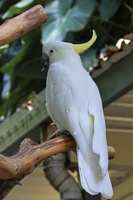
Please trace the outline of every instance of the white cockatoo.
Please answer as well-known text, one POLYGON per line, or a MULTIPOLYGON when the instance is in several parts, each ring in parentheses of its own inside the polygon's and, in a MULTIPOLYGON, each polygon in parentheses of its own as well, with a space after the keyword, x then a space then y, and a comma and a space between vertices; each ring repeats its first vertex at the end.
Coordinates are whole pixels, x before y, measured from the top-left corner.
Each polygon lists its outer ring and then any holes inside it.
POLYGON ((86 50, 93 44, 96 39, 96 35, 93 29, 93 35, 90 41, 82 44, 75 44, 58 41, 54 41, 48 42, 43 46, 43 50, 42 63, 45 68, 49 61, 49 66, 46 85, 46 107, 49 114, 53 121, 61 132, 68 131, 74 138, 77 144, 77 154, 80 178, 83 189, 87 192, 93 195, 100 193, 106 198, 110 199, 113 195, 113 191, 108 171, 108 151, 106 137, 106 132, 105 121, 103 113, 102 103, 98 88, 88 73, 83 67, 79 54, 86 50))

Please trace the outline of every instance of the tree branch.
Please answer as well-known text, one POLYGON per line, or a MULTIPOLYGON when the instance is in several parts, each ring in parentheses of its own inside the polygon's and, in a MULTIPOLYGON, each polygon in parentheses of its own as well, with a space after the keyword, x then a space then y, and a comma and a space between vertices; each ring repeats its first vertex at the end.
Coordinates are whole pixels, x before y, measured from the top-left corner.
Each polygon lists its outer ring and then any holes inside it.
MULTIPOLYGON (((58 153, 72 150, 76 150, 76 144, 73 138, 64 134, 61 135, 55 138, 45 142, 41 144, 38 144, 29 139, 24 139, 24 140, 21 144, 19 152, 15 155, 11 157, 7 157, 2 155, 0 155, 0 179, 16 179, 20 180, 21 179, 27 174, 31 173, 37 165, 38 164, 43 160, 53 155, 58 153)), ((109 159, 114 157, 115 155, 115 151, 113 147, 109 147, 109 159)))
POLYGON ((45 12, 44 11, 43 7, 41 5, 37 5, 35 6, 21 14, 11 19, 5 21, 0 27, 0 46, 4 45, 14 40, 28 32, 46 22, 47 20, 47 16, 45 12))

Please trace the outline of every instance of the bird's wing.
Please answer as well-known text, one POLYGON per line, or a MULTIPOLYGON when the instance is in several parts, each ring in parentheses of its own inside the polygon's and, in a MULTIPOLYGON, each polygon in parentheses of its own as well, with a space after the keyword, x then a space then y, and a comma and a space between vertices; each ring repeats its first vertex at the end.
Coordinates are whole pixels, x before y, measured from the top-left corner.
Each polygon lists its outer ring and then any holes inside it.
POLYGON ((100 95, 97 87, 94 82, 94 84, 93 91, 94 95, 91 95, 91 101, 89 103, 89 112, 94 118, 94 133, 92 147, 93 147, 93 151, 100 156, 99 159, 99 163, 101 167, 103 175, 106 174, 108 167, 108 151, 106 137, 106 128, 104 116, 103 111, 102 103, 100 95))
MULTIPOLYGON (((90 147, 89 140, 90 142, 92 137, 92 148, 93 152, 99 155, 99 164, 101 167, 103 177, 106 173, 108 169, 108 151, 106 137, 106 129, 101 98, 97 87, 93 80, 89 77, 88 73, 87 76, 83 77, 84 79, 85 84, 82 84, 82 80, 78 86, 73 83, 73 87, 71 87, 71 92, 69 96, 68 102, 66 102, 66 106, 69 108, 71 105, 71 109, 69 115, 69 127, 73 125, 73 132, 70 133, 74 133, 77 141, 80 137, 80 139, 83 140, 83 136, 87 143, 89 148, 90 147), (85 81, 85 78, 89 79, 85 81), (87 107, 87 102, 88 104, 88 110, 87 107), (87 87, 86 86, 88 83, 87 87)), ((82 148, 84 148, 83 146, 82 144, 82 148)), ((85 141, 84 144, 85 146, 85 141)))

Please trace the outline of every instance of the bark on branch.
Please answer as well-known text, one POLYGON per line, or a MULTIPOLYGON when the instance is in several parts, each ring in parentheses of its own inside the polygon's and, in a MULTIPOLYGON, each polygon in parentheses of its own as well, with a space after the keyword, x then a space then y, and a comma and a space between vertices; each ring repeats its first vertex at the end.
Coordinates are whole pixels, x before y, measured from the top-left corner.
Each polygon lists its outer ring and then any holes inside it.
POLYGON ((43 7, 41 5, 37 5, 35 6, 21 14, 11 19, 5 21, 0 27, 0 46, 4 45, 14 40, 28 32, 46 22, 47 20, 47 16, 45 12, 44 11, 43 7))
MULTIPOLYGON (((53 139, 47 141, 41 144, 38 144, 29 139, 24 139, 24 140, 21 144, 19 152, 15 155, 11 157, 5 157, 7 156, 0 155, 0 179, 18 179, 18 180, 22 179, 25 175, 30 173, 33 171, 37 164, 38 164, 43 160, 53 155, 58 153, 72 150, 76 150, 76 144, 74 140, 71 136, 68 136, 63 134, 53 139)), ((115 155, 115 151, 113 147, 109 147, 109 159, 112 159, 115 155)))

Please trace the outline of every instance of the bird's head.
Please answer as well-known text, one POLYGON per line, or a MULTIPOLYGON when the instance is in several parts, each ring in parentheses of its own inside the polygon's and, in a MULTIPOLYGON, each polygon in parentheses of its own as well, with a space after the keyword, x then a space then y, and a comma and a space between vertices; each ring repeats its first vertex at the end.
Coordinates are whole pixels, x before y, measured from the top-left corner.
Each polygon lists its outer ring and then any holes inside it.
POLYGON ((50 63, 50 66, 52 63, 57 62, 61 60, 63 61, 69 57, 69 59, 76 57, 78 54, 83 52, 89 48, 95 41, 97 37, 95 32, 93 29, 93 34, 91 39, 87 42, 82 44, 75 44, 69 43, 58 41, 53 41, 45 43, 42 50, 43 54, 41 59, 42 67, 44 68, 48 68, 50 63))

